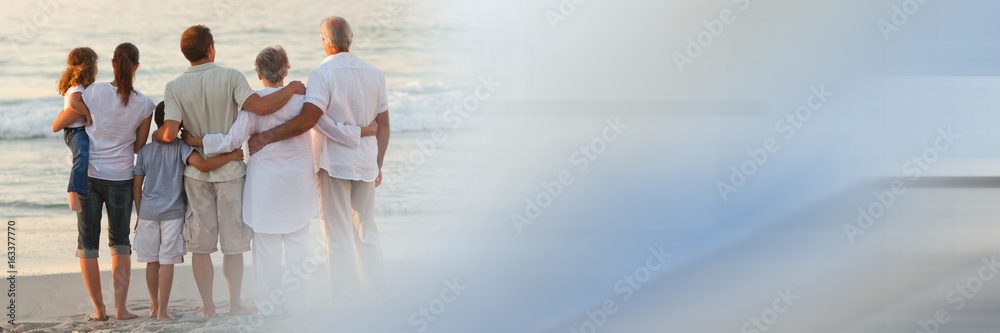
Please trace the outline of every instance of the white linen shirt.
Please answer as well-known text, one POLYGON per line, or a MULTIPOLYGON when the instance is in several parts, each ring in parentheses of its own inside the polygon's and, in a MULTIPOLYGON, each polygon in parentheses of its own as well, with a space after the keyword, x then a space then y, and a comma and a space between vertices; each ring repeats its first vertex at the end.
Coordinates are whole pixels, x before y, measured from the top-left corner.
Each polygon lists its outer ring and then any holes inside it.
MULTIPOLYGON (((310 73, 305 101, 324 111, 325 116, 338 123, 360 126, 366 126, 372 122, 379 113, 388 111, 387 94, 384 75, 379 69, 363 61, 350 52, 342 52, 328 57, 310 73)), ((325 169, 333 178, 373 182, 379 173, 377 161, 378 148, 376 136, 362 137, 357 147, 351 147, 328 135, 319 128, 313 135, 313 147, 316 160, 316 169, 325 169)), ((317 128, 324 125, 322 120, 317 128)))
POLYGON ((127 106, 123 105, 116 88, 108 82, 91 84, 82 94, 82 98, 90 110, 93 123, 85 128, 90 140, 89 177, 106 180, 126 180, 133 179, 134 153, 134 144, 136 140, 136 132, 141 123, 152 115, 155 109, 155 105, 152 100, 138 91, 134 91, 127 106))
MULTIPOLYGON (((284 234, 296 231, 307 225, 310 219, 318 215, 317 183, 315 178, 312 145, 307 132, 301 135, 267 145, 260 151, 250 156, 248 161, 243 196, 243 221, 256 232, 270 234, 284 234)), ((261 116, 245 110, 239 112, 235 121, 227 134, 205 134, 202 144, 205 154, 212 155, 226 153, 242 146, 251 134, 264 132, 285 123, 301 113, 305 98, 301 95, 294 95, 284 106, 272 114, 261 116)), ((360 127, 321 120, 329 134, 348 144, 352 142, 355 147, 360 136, 360 127)), ((262 97, 275 92, 279 88, 266 88, 256 93, 262 97)))

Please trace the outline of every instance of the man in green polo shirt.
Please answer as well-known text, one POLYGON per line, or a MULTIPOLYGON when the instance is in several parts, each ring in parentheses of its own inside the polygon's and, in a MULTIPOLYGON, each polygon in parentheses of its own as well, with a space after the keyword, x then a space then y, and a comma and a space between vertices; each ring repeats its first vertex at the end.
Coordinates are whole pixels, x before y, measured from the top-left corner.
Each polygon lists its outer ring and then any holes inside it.
MULTIPOLYGON (((277 111, 295 94, 305 94, 305 87, 300 81, 293 81, 282 89, 264 97, 258 96, 250 87, 244 75, 237 70, 219 66, 214 63, 215 55, 214 39, 209 28, 202 25, 189 27, 182 35, 180 43, 182 53, 192 66, 184 73, 167 84, 164 96, 165 108, 164 126, 152 133, 155 140, 169 142, 176 140, 182 120, 187 133, 199 137, 209 134, 227 134, 236 118, 237 113, 241 108, 263 116, 277 111)), ((242 199, 245 165, 242 161, 234 161, 210 172, 202 172, 190 166, 185 169, 185 189, 189 202, 185 218, 184 235, 187 251, 192 253, 192 266, 196 283, 204 304, 198 314, 213 318, 216 314, 212 291, 214 270, 210 255, 218 250, 219 244, 224 255, 223 268, 229 289, 230 314, 254 313, 255 309, 242 303, 241 294, 243 271, 243 253, 249 251, 252 232, 242 221, 242 199)))

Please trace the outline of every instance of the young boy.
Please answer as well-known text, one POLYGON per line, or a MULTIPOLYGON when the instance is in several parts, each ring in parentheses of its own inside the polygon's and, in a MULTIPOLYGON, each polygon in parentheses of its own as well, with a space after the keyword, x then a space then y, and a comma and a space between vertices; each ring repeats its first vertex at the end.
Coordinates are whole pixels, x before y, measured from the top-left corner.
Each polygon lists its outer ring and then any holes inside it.
MULTIPOLYGON (((134 170, 133 197, 138 214, 138 218, 133 246, 139 262, 147 262, 146 279, 151 301, 150 317, 155 317, 159 320, 168 320, 172 319, 167 310, 173 277, 174 264, 183 263, 184 243, 182 232, 186 207, 184 193, 183 181, 185 164, 189 164, 204 172, 216 169, 230 162, 243 159, 243 152, 239 149, 216 157, 205 159, 181 140, 177 140, 172 143, 166 144, 154 141, 146 145, 139 151, 134 170)), ((164 115, 164 103, 160 102, 154 112, 154 120, 157 126, 162 126, 164 115)))

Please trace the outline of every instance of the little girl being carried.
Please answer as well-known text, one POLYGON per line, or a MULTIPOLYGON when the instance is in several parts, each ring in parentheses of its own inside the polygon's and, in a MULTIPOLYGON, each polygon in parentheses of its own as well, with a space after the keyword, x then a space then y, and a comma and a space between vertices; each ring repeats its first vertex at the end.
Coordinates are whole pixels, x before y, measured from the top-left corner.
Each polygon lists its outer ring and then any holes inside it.
POLYGON ((52 126, 53 132, 64 130, 64 140, 72 153, 72 165, 68 188, 69 196, 69 207, 74 211, 81 212, 80 195, 89 194, 88 179, 89 149, 89 138, 84 127, 90 123, 90 113, 82 98, 82 93, 86 87, 95 82, 97 75, 97 55, 89 46, 72 49, 67 58, 67 67, 59 80, 57 89, 60 94, 64 96, 64 108, 57 117, 52 126))

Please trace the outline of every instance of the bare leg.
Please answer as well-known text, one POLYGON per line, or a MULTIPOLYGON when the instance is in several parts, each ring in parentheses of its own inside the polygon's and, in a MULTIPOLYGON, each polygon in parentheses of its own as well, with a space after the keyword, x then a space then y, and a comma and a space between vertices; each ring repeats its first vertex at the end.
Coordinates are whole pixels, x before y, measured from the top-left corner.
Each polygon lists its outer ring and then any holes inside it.
POLYGON ((207 317, 211 318, 216 316, 216 309, 213 297, 213 290, 214 268, 209 254, 198 254, 196 253, 192 255, 192 268, 197 286, 203 302, 202 308, 198 310, 198 314, 203 317, 207 317))
POLYGON ((159 262, 152 262, 146 264, 146 273, 145 271, 147 287, 150 297, 150 301, 151 305, 149 315, 150 318, 156 318, 159 303, 158 298, 158 286, 160 266, 159 262))
POLYGON ((244 305, 241 299, 241 292, 244 269, 243 254, 235 254, 233 255, 225 255, 223 265, 224 274, 227 282, 230 299, 230 314, 238 315, 256 313, 256 307, 244 305))
POLYGON ((103 299, 100 277, 99 266, 97 258, 80 258, 80 263, 83 280, 93 304, 94 309, 94 313, 91 318, 98 320, 107 320, 106 308, 103 299))
POLYGON ((78 193, 74 192, 68 192, 68 198, 69 206, 71 210, 77 212, 81 212, 82 208, 78 193))
POLYGON ((127 254, 116 254, 112 256, 112 272, 115 297, 116 320, 125 320, 137 318, 138 316, 128 311, 126 305, 130 280, 131 266, 131 256, 127 254))
POLYGON ((161 321, 173 319, 168 312, 168 307, 174 274, 174 264, 165 264, 160 265, 159 274, 159 303, 157 307, 158 310, 156 316, 157 320, 161 321))

